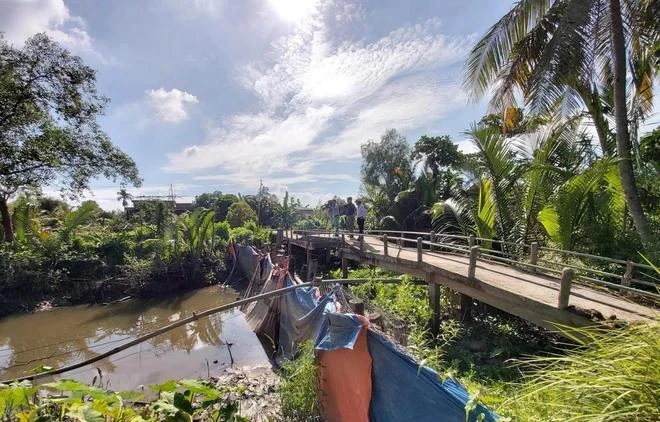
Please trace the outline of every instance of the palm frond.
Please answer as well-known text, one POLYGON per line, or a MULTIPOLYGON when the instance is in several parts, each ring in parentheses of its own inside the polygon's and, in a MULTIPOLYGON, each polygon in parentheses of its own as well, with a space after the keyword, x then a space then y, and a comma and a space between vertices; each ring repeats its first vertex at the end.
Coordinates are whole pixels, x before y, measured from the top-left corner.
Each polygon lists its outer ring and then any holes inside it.
POLYGON ((521 0, 505 15, 489 29, 485 36, 479 40, 468 56, 466 63, 464 86, 473 100, 477 100, 484 96, 492 83, 497 78, 509 59, 511 51, 514 47, 546 13, 553 2, 548 0, 521 0))
POLYGON ((591 56, 588 52, 589 45, 588 27, 591 22, 592 6, 596 0, 568 0, 551 39, 547 44, 534 66, 525 94, 533 113, 542 114, 552 109, 554 105, 559 103, 565 91, 564 85, 573 85, 572 81, 576 80, 582 75, 588 74, 591 69, 591 56))

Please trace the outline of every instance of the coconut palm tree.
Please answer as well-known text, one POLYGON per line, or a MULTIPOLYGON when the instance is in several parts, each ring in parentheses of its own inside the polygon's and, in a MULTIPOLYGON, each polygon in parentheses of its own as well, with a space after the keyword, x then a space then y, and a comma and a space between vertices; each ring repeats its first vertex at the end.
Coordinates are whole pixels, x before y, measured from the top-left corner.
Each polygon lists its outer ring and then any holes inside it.
POLYGON ((618 166, 628 209, 642 241, 647 246, 651 243, 652 235, 638 196, 632 167, 630 132, 628 124, 629 112, 626 96, 626 79, 629 74, 633 82, 631 86, 633 117, 640 118, 651 109, 653 74, 658 68, 650 63, 660 39, 660 3, 653 0, 589 0, 521 0, 503 17, 499 20, 475 46, 468 57, 465 85, 475 99, 483 97, 490 89, 494 88, 491 106, 497 110, 503 110, 521 96, 533 112, 560 112, 564 115, 586 108, 596 127, 603 154, 610 155, 614 152, 610 145, 611 134, 607 118, 608 110, 613 109, 616 132, 616 153, 619 157, 618 166))
POLYGON ((117 193, 118 197, 117 196, 117 200, 122 202, 122 206, 125 208, 129 205, 129 201, 133 199, 133 195, 128 192, 125 188, 121 188, 117 193))

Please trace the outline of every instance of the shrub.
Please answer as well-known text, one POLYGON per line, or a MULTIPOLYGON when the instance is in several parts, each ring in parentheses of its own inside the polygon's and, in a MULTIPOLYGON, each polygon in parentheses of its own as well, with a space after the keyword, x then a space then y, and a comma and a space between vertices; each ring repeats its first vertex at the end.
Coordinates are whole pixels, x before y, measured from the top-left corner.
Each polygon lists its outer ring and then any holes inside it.
POLYGON ((227 214, 227 221, 232 228, 234 228, 242 226, 246 223, 251 221, 256 222, 257 218, 256 214, 249 204, 243 200, 233 203, 229 208, 227 214))

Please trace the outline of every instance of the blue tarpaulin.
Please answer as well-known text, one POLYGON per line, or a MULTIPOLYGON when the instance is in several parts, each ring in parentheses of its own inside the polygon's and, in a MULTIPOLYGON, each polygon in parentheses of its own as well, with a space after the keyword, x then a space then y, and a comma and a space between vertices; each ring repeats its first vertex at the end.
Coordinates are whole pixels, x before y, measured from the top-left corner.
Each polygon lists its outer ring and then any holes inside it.
MULTIPOLYGON (((408 356, 397 350, 392 343, 373 331, 368 332, 368 346, 372 361, 372 395, 369 414, 371 422, 390 422, 407 420, 421 422, 431 421, 466 422, 466 404, 469 399, 467 392, 461 385, 452 380, 441 380, 436 372, 427 367, 421 366, 408 356)), ((478 406, 471 412, 467 421, 472 422, 476 421, 480 413, 484 415, 483 421, 494 421, 498 417, 483 406, 478 406)))
MULTIPOLYGON (((326 322, 325 313, 336 311, 334 300, 334 290, 317 299, 318 288, 314 287, 302 287, 280 297, 280 321, 277 360, 293 358, 300 343, 308 339, 315 339, 326 322)), ((290 286, 294 284, 292 279, 287 273, 285 286, 290 286)))

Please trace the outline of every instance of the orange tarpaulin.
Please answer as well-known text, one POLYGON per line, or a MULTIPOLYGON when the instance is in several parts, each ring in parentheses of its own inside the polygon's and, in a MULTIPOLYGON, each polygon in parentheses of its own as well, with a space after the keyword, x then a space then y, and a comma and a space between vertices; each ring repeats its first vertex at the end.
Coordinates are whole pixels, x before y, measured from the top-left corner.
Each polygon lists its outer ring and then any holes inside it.
POLYGON ((367 344, 367 329, 368 321, 364 320, 363 324, 353 349, 343 348, 331 351, 321 350, 316 350, 320 388, 323 393, 321 406, 324 418, 329 422, 369 422, 369 408, 372 391, 371 369, 372 363, 367 344))

